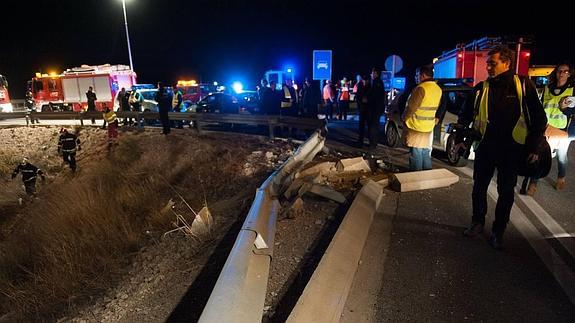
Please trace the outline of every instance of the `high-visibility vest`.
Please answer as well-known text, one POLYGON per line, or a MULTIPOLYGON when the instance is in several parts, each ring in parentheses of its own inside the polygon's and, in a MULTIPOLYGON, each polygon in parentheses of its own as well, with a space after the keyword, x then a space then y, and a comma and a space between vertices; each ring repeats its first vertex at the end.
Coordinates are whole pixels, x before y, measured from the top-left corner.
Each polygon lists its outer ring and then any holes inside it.
MULTIPOLYGON (((525 140, 527 136, 527 127, 524 116, 523 105, 524 89, 522 83, 517 75, 514 75, 514 81, 519 101, 520 116, 512 132, 512 136, 515 142, 522 145, 525 144, 525 140)), ((481 97, 479 99, 479 93, 476 94, 475 102, 477 107, 477 100, 479 100, 479 110, 473 122, 473 127, 480 132, 482 136, 484 135, 489 121, 488 114, 488 110, 489 80, 483 81, 483 89, 481 97)))
POLYGON ((116 116, 115 112, 111 110, 111 111, 108 112, 103 114, 104 119, 109 123, 114 123, 112 122, 116 121, 116 116))
POLYGON ((421 87, 425 92, 425 94, 420 105, 412 116, 407 119, 405 123, 408 128, 419 132, 431 132, 435 126, 435 113, 439 106, 442 94, 441 88, 433 81, 426 81, 419 84, 418 87, 421 87))
POLYGON ((568 119, 566 115, 562 111, 559 104, 562 98, 568 96, 573 96, 574 88, 572 87, 567 88, 561 95, 555 95, 551 92, 547 86, 546 86, 544 90, 544 94, 542 100, 544 109, 548 120, 548 124, 554 128, 563 129, 567 127, 568 119))
POLYGON ((179 105, 182 103, 178 101, 181 99, 182 95, 183 94, 179 91, 175 91, 172 100, 172 108, 175 110, 179 110, 179 105))
POLYGON ((341 92, 340 97, 340 101, 348 101, 350 100, 349 87, 347 86, 342 86, 340 89, 341 92))

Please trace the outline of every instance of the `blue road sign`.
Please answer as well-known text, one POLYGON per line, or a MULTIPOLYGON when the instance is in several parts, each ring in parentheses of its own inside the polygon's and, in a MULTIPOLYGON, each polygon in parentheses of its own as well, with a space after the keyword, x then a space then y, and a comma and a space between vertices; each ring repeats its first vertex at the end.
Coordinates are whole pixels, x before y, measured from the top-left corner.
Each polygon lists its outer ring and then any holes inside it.
POLYGON ((381 71, 381 79, 383 83, 385 91, 386 90, 390 90, 392 85, 392 72, 390 71, 381 71))
POLYGON ((332 50, 313 50, 313 80, 326 80, 331 79, 332 67, 332 50))

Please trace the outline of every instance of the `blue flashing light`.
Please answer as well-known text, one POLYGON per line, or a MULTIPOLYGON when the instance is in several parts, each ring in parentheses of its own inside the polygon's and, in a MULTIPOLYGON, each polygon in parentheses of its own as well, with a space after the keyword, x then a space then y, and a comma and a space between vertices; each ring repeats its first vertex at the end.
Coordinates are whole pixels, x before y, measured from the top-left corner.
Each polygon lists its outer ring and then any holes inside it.
POLYGON ((287 68, 287 73, 292 73, 292 68, 287 68))
POLYGON ((233 91, 234 90, 237 94, 238 92, 238 94, 243 92, 243 84, 240 82, 237 81, 232 84, 233 91))

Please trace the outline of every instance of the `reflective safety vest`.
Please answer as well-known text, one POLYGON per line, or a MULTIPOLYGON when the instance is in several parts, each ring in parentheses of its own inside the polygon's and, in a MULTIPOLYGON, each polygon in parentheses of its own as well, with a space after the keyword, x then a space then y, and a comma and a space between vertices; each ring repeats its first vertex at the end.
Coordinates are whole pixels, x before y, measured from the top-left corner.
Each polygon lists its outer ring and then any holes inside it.
POLYGON ((115 112, 111 110, 112 111, 103 114, 104 119, 109 123, 114 123, 112 122, 116 121, 116 116, 115 112))
POLYGON ((548 124, 554 128, 563 129, 567 127, 568 119, 566 115, 562 111, 559 104, 562 98, 568 96, 573 96, 574 90, 572 86, 568 88, 560 95, 554 95, 551 90, 546 86, 544 90, 544 94, 542 100, 544 109, 548 120, 548 124))
POLYGON ((349 101, 350 99, 349 88, 347 85, 340 87, 340 101, 349 101))
POLYGON ((407 128, 420 132, 432 132, 435 126, 435 113, 439 106, 442 94, 441 88, 433 81, 426 81, 419 84, 418 87, 424 88, 425 94, 420 105, 412 116, 405 121, 407 128))
MULTIPOLYGON (((479 99, 479 93, 476 94, 475 102, 475 106, 477 106, 477 100, 479 100, 479 110, 473 122, 473 127, 480 132, 482 136, 484 136, 489 120, 488 113, 489 79, 483 82, 483 88, 481 97, 479 99)), ((523 108, 523 104, 524 88, 522 83, 517 75, 514 75, 514 81, 519 101, 520 115, 512 132, 512 136, 515 142, 522 145, 524 144, 527 136, 527 126, 525 120, 523 108)))
POLYGON ((182 98, 182 93, 179 91, 175 91, 172 100, 172 108, 177 111, 179 111, 182 98))

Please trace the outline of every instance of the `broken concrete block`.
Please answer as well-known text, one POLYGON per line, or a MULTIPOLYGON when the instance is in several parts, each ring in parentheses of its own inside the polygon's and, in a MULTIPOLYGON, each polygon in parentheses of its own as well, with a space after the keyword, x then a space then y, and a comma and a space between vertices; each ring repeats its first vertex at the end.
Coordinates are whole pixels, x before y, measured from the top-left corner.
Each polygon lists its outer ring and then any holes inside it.
POLYGON ((317 174, 327 174, 334 169, 336 163, 334 162, 324 162, 320 163, 305 169, 297 173, 296 172, 295 178, 297 178, 309 176, 314 176, 317 174))
POLYGON ((351 158, 339 160, 336 166, 337 171, 342 172, 356 171, 371 172, 371 170, 368 164, 363 158, 364 157, 358 157, 354 158, 351 158))
POLYGON ((347 201, 344 195, 336 191, 329 186, 325 185, 305 183, 299 190, 299 195, 302 196, 307 193, 312 193, 319 196, 332 200, 339 203, 344 203, 347 201))
POLYGON ((372 176, 370 176, 360 179, 360 183, 362 186, 366 184, 369 180, 371 180, 381 185, 385 184, 383 187, 387 186, 388 174, 379 173, 372 176))
POLYGON ((302 199, 298 197, 294 202, 290 208, 288 214, 288 218, 292 218, 300 217, 304 215, 304 206, 303 201, 302 199))
POLYGON ((432 169, 434 170, 429 170, 413 172, 394 174, 391 186, 393 189, 401 192, 405 192, 419 190, 446 187, 459 181, 459 176, 458 176, 446 169, 432 169))

